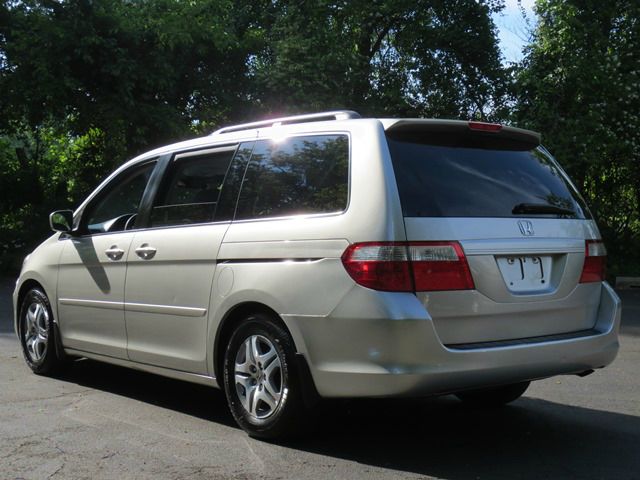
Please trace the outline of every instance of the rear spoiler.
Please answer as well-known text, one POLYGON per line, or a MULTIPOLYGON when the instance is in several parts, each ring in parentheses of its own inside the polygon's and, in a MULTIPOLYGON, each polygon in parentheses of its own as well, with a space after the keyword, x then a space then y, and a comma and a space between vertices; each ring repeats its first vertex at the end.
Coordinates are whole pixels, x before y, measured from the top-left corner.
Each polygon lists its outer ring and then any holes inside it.
POLYGON ((481 143, 483 148, 489 148, 494 145, 499 148, 511 148, 519 150, 530 150, 539 146, 541 142, 541 135, 536 132, 519 128, 490 123, 471 121, 428 119, 381 119, 384 129, 390 137, 424 139, 425 142, 448 143, 454 140, 466 143, 481 143))

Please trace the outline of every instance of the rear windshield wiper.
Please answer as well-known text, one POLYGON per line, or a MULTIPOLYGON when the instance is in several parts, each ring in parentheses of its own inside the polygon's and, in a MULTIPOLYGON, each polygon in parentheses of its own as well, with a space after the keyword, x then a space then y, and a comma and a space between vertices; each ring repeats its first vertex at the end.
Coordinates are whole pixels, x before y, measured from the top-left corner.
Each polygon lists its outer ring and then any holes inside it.
POLYGON ((574 210, 570 209, 547 204, 520 203, 514 206, 512 210, 512 214, 553 214, 570 215, 574 215, 577 213, 574 210))

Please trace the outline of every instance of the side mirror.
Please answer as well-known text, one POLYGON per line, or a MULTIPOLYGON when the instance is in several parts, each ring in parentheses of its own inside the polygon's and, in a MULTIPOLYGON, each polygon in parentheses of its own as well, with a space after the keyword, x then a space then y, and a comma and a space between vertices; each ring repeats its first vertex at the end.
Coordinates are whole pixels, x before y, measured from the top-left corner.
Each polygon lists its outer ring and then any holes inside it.
POLYGON ((71 233, 73 226, 73 210, 58 210, 50 214, 49 219, 50 228, 54 231, 58 232, 71 233))

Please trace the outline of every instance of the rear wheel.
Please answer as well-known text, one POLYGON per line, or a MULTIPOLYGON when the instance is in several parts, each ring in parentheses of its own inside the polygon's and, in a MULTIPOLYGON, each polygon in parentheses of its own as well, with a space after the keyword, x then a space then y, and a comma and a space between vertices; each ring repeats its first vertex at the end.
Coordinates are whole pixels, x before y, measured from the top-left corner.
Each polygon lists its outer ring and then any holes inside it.
POLYGON ((507 404, 521 397, 527 389, 531 382, 527 381, 518 383, 482 389, 466 391, 457 393, 456 396, 462 401, 467 404, 486 407, 499 406, 507 404))
POLYGON ((276 322, 265 314, 253 314, 244 320, 232 335, 226 350, 224 360, 224 387, 230 409, 237 423, 253 437, 269 439, 288 437, 300 432, 306 420, 300 378, 294 364, 295 348, 289 334, 276 322))
POLYGON ((59 370, 62 364, 56 353, 56 344, 55 331, 53 323, 53 316, 49 301, 45 293, 40 288, 35 288, 28 291, 21 305, 19 321, 19 333, 23 354, 26 362, 33 372, 42 375, 50 375, 59 370))

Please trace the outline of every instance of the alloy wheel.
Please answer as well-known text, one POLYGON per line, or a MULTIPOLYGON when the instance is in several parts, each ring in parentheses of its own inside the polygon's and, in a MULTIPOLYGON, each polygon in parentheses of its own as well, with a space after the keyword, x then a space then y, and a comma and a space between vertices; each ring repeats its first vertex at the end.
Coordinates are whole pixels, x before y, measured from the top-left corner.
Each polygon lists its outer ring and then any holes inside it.
POLYGON ((283 399, 283 386, 281 361, 275 346, 269 339, 261 335, 251 335, 241 344, 236 355, 234 369, 234 380, 237 394, 243 407, 250 416, 261 420, 270 416, 277 410, 283 399))
POLYGON ((41 362, 46 355, 48 346, 48 338, 49 316, 47 307, 37 300, 29 305, 25 315, 23 332, 26 350, 31 360, 36 363, 41 362))

